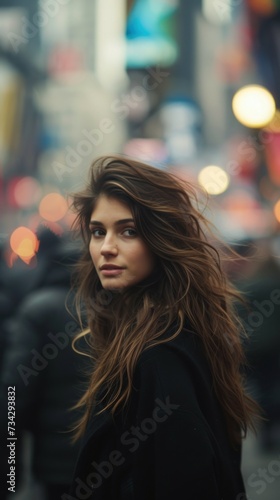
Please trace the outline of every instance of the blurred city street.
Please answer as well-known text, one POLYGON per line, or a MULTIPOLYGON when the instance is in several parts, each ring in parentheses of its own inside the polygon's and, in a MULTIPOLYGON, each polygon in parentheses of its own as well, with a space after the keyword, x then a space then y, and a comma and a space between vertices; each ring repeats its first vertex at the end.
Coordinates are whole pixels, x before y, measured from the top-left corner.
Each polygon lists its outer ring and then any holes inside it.
MULTIPOLYGON (((262 451, 258 439, 250 433, 244 442, 243 448, 242 471, 247 493, 248 500, 280 500, 280 445, 278 450, 267 452, 262 451)), ((44 495, 39 485, 32 483, 32 479, 26 470, 25 486, 15 494, 10 495, 9 500, 44 500, 44 495)), ((28 463, 29 458, 27 452, 26 463, 28 463)), ((243 497, 235 500, 244 500, 243 497)))
MULTIPOLYGON (((6 406, 7 377, 18 382, 18 402, 16 424, 19 448, 24 443, 24 455, 17 470, 24 480, 22 490, 10 495, 8 500, 50 500, 44 497, 38 478, 51 487, 70 485, 76 455, 71 453, 65 430, 73 427, 74 416, 67 411, 76 402, 73 389, 80 381, 80 358, 71 347, 71 340, 78 328, 65 304, 72 282, 72 270, 80 256, 81 241, 73 230, 73 193, 83 187, 93 160, 103 155, 121 155, 149 163, 160 171, 166 171, 193 185, 197 195, 199 209, 214 227, 213 234, 218 236, 217 248, 225 274, 246 299, 247 307, 240 303, 236 307, 242 338, 251 369, 249 373, 258 400, 275 429, 275 441, 280 443, 280 38, 280 0, 73 0, 0 0, 0 390, 6 406), (32 456, 36 464, 33 478, 30 472, 32 456)), ((250 433, 244 442, 242 468, 249 500, 280 500, 280 446, 265 447, 250 433)), ((0 430, 7 434, 7 414, 1 399, 0 430)), ((7 461, 1 443, 0 470, 4 470, 7 461)), ((6 500, 6 481, 1 481, 0 500, 6 500)))
POLYGON ((248 500, 279 500, 280 496, 280 446, 273 451, 263 451, 260 446, 258 439, 250 434, 245 441, 243 449, 242 470, 248 498, 248 500))

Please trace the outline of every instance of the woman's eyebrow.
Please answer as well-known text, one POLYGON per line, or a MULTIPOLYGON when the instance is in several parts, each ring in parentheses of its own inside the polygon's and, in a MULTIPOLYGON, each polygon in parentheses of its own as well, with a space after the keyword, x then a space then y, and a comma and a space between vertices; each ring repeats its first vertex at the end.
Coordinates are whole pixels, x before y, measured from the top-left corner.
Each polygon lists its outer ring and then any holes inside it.
MULTIPOLYGON (((133 222, 134 224, 134 219, 130 218, 126 218, 128 219, 122 219, 114 222, 115 227, 116 226, 121 225, 126 223, 130 223, 133 222)), ((93 220, 89 223, 90 226, 95 225, 102 226, 104 225, 101 221, 93 220)))

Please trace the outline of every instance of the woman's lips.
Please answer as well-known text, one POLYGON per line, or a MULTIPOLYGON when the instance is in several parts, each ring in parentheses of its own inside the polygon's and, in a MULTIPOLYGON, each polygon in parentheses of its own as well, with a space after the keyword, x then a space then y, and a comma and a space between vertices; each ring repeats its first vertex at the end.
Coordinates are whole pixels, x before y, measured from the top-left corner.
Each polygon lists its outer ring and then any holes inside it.
POLYGON ((101 267, 100 272, 105 276, 116 276, 122 273, 122 272, 124 268, 111 266, 103 266, 105 267, 101 267))

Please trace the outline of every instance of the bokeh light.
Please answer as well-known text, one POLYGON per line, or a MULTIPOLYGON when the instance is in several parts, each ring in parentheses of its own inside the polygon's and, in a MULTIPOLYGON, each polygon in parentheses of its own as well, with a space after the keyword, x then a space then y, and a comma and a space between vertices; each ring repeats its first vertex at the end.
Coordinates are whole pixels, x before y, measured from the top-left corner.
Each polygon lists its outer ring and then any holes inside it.
POLYGON ((280 199, 279 199, 274 206, 274 214, 278 222, 280 222, 280 199))
POLYGON ((259 128, 268 124, 272 119, 275 113, 276 109, 275 101, 271 93, 265 88, 259 85, 250 85, 243 87, 235 93, 232 102, 232 107, 234 115, 240 123, 248 127, 255 128, 259 128))
POLYGON ((266 15, 268 16, 272 14, 277 10, 277 6, 275 1, 273 0, 247 0, 248 2, 249 7, 257 14, 262 15, 266 15))
POLYGON ((38 250, 39 246, 39 242, 37 236, 28 228, 24 226, 20 226, 13 231, 10 237, 10 244, 11 248, 15 254, 19 256, 24 262, 29 263, 34 256, 38 250))
POLYGON ((229 177, 225 170, 218 166, 214 165, 210 165, 203 168, 200 172, 198 176, 198 182, 209 194, 213 195, 217 195, 223 193, 228 188, 229 184, 229 177))
POLYGON ((39 212, 41 217, 49 221, 55 222, 61 220, 66 214, 68 210, 68 205, 66 200, 61 194, 57 193, 49 193, 43 197, 39 205, 39 212))
POLYGON ((280 133, 280 110, 277 109, 275 113, 270 122, 269 122, 265 128, 267 131, 275 133, 280 133))
POLYGON ((41 195, 41 188, 39 182, 35 178, 31 177, 24 177, 18 181, 14 187, 14 198, 18 206, 23 208, 31 206, 35 204, 39 199, 41 195))

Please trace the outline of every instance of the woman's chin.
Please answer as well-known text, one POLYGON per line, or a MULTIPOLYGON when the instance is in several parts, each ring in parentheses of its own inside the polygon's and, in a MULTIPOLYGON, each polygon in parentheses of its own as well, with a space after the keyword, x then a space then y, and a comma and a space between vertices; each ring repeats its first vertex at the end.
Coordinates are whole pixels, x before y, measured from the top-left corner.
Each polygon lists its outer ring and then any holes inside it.
POLYGON ((126 287, 119 287, 111 285, 106 285, 102 287, 104 288, 103 289, 114 294, 114 293, 118 294, 123 292, 125 288, 126 287))

